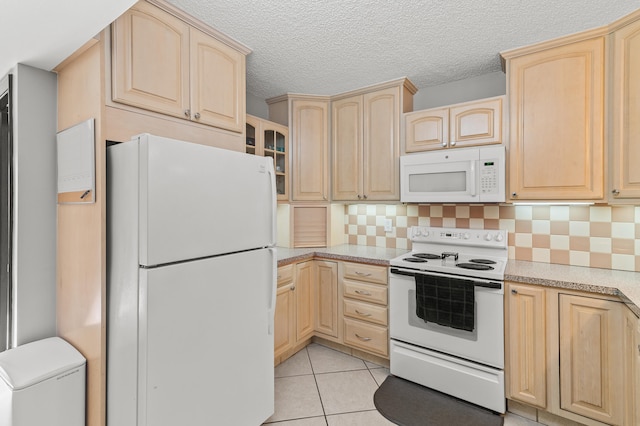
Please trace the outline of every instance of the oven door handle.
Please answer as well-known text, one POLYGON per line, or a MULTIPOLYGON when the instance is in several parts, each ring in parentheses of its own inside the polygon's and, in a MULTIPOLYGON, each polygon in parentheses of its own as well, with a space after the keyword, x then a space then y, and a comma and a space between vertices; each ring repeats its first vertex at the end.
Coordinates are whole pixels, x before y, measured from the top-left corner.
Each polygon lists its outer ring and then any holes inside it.
MULTIPOLYGON (((491 289, 498 289, 498 290, 502 289, 502 284, 497 282, 492 282, 476 281, 471 278, 467 278, 466 280, 473 281, 474 286, 486 288, 491 289)), ((407 276, 414 277, 418 274, 416 273, 404 271, 396 268, 391 268, 390 273, 398 275, 402 275, 407 276)))
POLYGON ((402 275, 414 277, 416 276, 416 273, 408 272, 394 268, 390 268, 390 273, 400 275, 402 275))

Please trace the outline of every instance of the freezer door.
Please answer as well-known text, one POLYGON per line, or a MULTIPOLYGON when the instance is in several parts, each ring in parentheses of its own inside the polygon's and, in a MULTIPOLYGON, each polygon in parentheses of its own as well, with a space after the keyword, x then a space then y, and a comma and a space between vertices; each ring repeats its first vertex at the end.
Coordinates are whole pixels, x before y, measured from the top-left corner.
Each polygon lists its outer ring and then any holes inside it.
POLYGON ((275 176, 272 159, 149 135, 141 135, 139 139, 139 207, 140 265, 155 265, 274 245, 276 240, 275 221, 276 198, 275 189, 275 176))
POLYGON ((264 249, 146 270, 141 269, 139 315, 138 426, 209 425, 261 425, 274 411, 273 335, 269 329, 273 319, 275 255, 275 249, 264 249))

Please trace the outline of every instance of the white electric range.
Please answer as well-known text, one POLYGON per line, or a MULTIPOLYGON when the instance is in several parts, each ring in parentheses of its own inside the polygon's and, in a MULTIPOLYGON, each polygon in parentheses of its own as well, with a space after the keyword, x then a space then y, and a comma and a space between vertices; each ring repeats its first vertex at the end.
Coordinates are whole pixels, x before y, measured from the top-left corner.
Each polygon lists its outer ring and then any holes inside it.
POLYGON ((390 261, 389 300, 390 332, 390 361, 392 374, 501 413, 505 413, 504 360, 504 274, 507 261, 507 231, 425 227, 413 226, 409 230, 413 251, 390 261))

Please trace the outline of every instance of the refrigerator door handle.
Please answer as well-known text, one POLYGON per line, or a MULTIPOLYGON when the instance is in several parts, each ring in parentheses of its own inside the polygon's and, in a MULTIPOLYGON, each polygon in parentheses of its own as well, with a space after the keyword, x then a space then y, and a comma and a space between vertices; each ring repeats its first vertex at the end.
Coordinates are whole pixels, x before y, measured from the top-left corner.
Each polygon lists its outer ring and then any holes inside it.
POLYGON ((270 177, 271 193, 272 198, 271 203, 272 208, 271 209, 271 232, 272 232, 271 236, 270 245, 275 247, 277 244, 277 222, 276 218, 277 198, 277 192, 275 174, 273 163, 268 157, 264 157, 268 160, 267 164, 268 166, 268 173, 270 177))
POLYGON ((276 303, 277 287, 277 250, 274 246, 268 249, 272 257, 273 265, 273 271, 271 279, 270 289, 271 293, 270 298, 270 304, 268 310, 268 334, 273 336, 274 332, 274 320, 276 303))

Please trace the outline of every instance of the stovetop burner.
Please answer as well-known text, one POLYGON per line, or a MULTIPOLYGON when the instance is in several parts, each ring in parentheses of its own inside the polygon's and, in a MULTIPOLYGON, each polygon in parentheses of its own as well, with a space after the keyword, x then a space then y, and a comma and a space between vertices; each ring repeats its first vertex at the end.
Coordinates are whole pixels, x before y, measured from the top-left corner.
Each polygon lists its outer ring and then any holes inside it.
POLYGON ((405 268, 412 273, 421 273, 450 274, 454 276, 463 276, 481 279, 503 280, 508 258, 507 248, 508 234, 507 230, 492 230, 476 229, 411 226, 407 234, 411 242, 411 251, 390 260, 390 266, 401 269, 405 268))
POLYGON ((496 264, 496 262, 492 260, 486 259, 470 259, 469 262, 473 263, 490 265, 495 264, 496 264))
POLYGON ((411 255, 414 257, 424 259, 440 259, 443 257, 440 255, 429 253, 415 253, 411 255))
POLYGON ((422 258, 412 257, 408 257, 401 260, 414 263, 427 263, 427 260, 422 258))
POLYGON ((459 263, 455 265, 457 267, 465 269, 480 270, 491 270, 495 269, 493 267, 486 264, 476 263, 459 263))

